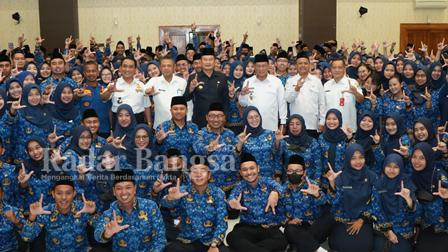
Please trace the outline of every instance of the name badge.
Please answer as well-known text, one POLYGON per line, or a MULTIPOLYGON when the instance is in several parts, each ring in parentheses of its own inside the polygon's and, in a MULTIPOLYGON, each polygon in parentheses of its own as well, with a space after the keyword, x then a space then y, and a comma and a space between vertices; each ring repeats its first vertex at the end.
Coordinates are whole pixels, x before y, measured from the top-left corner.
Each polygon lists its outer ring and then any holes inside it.
POLYGON ((343 189, 353 189, 352 186, 342 186, 343 189))

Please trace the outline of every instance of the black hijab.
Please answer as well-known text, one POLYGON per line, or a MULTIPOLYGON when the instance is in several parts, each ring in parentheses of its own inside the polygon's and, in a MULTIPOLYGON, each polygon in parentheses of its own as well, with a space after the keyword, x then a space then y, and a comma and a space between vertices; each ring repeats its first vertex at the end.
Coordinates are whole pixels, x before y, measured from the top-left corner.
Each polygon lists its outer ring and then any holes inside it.
POLYGON ((400 139, 406 132, 406 130, 404 126, 404 122, 403 118, 400 114, 396 112, 392 112, 387 115, 386 119, 391 118, 393 119, 395 123, 397 128, 397 132, 393 135, 391 135, 387 132, 386 127, 387 126, 384 126, 382 143, 381 143, 384 154, 386 156, 392 153, 394 153, 394 149, 399 149, 400 145, 399 143, 400 139))
MULTIPOLYGON (((424 190, 431 193, 438 190, 438 184, 437 177, 433 176, 436 168, 435 165, 435 154, 433 150, 431 145, 425 142, 422 142, 415 145, 413 152, 414 154, 416 150, 420 150, 423 154, 425 158, 426 162, 425 168, 421 171, 417 171, 413 168, 412 175, 412 179, 418 190, 424 190)), ((412 166, 412 161, 411 164, 412 166)))
POLYGON ((306 126, 304 118, 301 115, 297 114, 293 114, 295 115, 291 115, 287 121, 288 133, 289 137, 285 139, 292 149, 296 149, 301 152, 305 151, 310 145, 312 142, 313 138, 308 135, 306 130, 306 126), (289 130, 289 124, 292 120, 293 119, 297 119, 299 120, 302 127, 300 133, 297 135, 293 135, 289 130))
POLYGON ((131 106, 127 104, 121 104, 117 109, 117 120, 115 125, 115 129, 113 133, 114 137, 122 137, 125 135, 130 137, 137 123, 134 113, 131 106), (118 118, 119 113, 123 110, 125 110, 130 114, 131 120, 130 125, 126 127, 122 127, 119 123, 118 118))
POLYGON ((72 130, 72 137, 70 143, 70 149, 74 150, 79 156, 88 156, 89 154, 89 149, 85 150, 84 150, 79 147, 79 143, 80 137, 84 132, 88 131, 92 140, 93 138, 93 136, 89 129, 82 125, 77 127, 72 130))
POLYGON ((427 101, 421 96, 425 94, 425 90, 428 86, 428 84, 430 76, 428 75, 428 71, 426 68, 422 67, 418 67, 416 71, 415 70, 415 74, 416 76, 417 72, 422 71, 424 72, 427 78, 427 82, 422 85, 418 85, 416 82, 415 85, 408 86, 411 92, 411 93, 410 97, 413 104, 416 105, 421 105, 425 103, 427 101))
MULTIPOLYGON (((121 151, 125 154, 127 163, 131 165, 132 167, 137 168, 146 169, 150 164, 146 159, 142 159, 141 166, 142 167, 137 167, 137 152, 138 148, 136 144, 135 143, 135 137, 137 133, 138 130, 141 129, 145 130, 149 137, 149 145, 145 148, 150 151, 151 151, 151 156, 149 159, 153 160, 153 158, 158 154, 155 152, 155 148, 153 148, 152 143, 153 138, 152 129, 146 124, 138 124, 133 131, 130 136, 130 140, 125 143, 125 147, 126 149, 121 151)), ((143 152, 141 155, 143 157, 147 156, 147 153, 143 152)))
POLYGON ((29 95, 31 90, 35 89, 39 91, 39 94, 41 94, 38 86, 34 84, 29 84, 23 89, 22 102, 25 107, 20 110, 23 114, 25 119, 32 124, 42 129, 47 132, 51 132, 53 129, 53 124, 48 105, 40 105, 42 104, 35 105, 31 105, 28 100, 29 95))
POLYGON ((359 218, 361 212, 365 207, 368 203, 371 197, 372 188, 373 178, 368 172, 368 168, 364 165, 364 167, 360 170, 355 169, 351 165, 351 159, 357 150, 364 156, 364 151, 361 145, 355 143, 347 147, 345 154, 345 165, 342 173, 336 180, 337 187, 343 190, 343 208, 348 218, 353 219, 359 218), (344 187, 352 187, 348 190, 345 190, 344 187))
POLYGON ((343 122, 342 115, 340 111, 336 109, 330 109, 326 114, 325 120, 328 120, 327 119, 330 114, 335 114, 339 121, 339 126, 335 129, 329 129, 325 121, 325 130, 323 134, 322 134, 324 139, 330 144, 328 152, 328 160, 332 167, 335 167, 336 149, 337 144, 343 141, 345 142, 348 140, 346 135, 342 129, 343 122))
POLYGON ((243 120, 244 124, 247 128, 247 130, 246 134, 251 133, 251 136, 257 136, 261 134, 264 130, 262 127, 262 119, 261 115, 259 111, 256 107, 252 106, 247 106, 244 111, 243 116, 243 120), (259 125, 255 128, 251 127, 249 123, 248 122, 247 118, 250 111, 256 111, 260 117, 260 121, 259 125))
POLYGON ((65 87, 69 87, 71 90, 73 92, 73 87, 68 83, 62 83, 58 85, 57 84, 54 95, 54 101, 55 103, 52 112, 53 118, 54 118, 61 121, 67 122, 71 120, 75 120, 79 114, 79 110, 78 109, 75 105, 75 100, 74 93, 73 93, 73 97, 71 101, 67 104, 62 101, 61 99, 62 93, 65 87))
POLYGON ((0 110, 0 116, 3 116, 5 112, 6 111, 8 98, 7 97, 6 90, 2 88, 0 88, 0 95, 3 100, 4 103, 2 108, 0 110))
MULTIPOLYGON (((414 129, 416 123, 420 123, 424 126, 428 133, 428 137, 427 140, 423 141, 429 143, 432 147, 436 147, 438 145, 436 137, 436 133, 431 120, 427 118, 420 118, 416 120, 414 124, 414 129)), ((414 131, 414 135, 415 143, 419 143, 422 142, 418 140, 415 136, 415 129, 414 131)))
POLYGON ((357 130, 354 137, 356 142, 362 146, 366 154, 365 153, 366 164, 371 167, 374 164, 375 160, 374 154, 372 148, 372 144, 373 146, 374 142, 371 136, 375 135, 378 128, 378 124, 372 112, 364 112, 358 119, 357 130), (370 117, 373 122, 373 127, 371 130, 367 131, 363 130, 360 125, 362 120, 366 117, 370 117))

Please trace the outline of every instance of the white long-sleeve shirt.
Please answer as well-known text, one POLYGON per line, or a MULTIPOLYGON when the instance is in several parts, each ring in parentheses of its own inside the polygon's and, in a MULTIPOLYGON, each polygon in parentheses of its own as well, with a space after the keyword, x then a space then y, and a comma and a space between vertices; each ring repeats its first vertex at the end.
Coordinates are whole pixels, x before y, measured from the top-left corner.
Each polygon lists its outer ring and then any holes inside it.
POLYGON ((304 84, 298 92, 295 89, 298 81, 303 78, 298 74, 289 78, 286 84, 285 99, 289 104, 290 112, 291 115, 298 114, 304 118, 307 129, 312 130, 317 130, 319 125, 324 125, 326 112, 324 90, 321 80, 310 74, 306 75, 304 84))
POLYGON ((161 76, 151 78, 146 84, 144 88, 154 87, 157 94, 153 96, 154 106, 154 120, 153 127, 155 128, 163 122, 171 119, 171 114, 170 110, 171 106, 171 101, 174 96, 183 96, 187 84, 186 80, 174 75, 170 82, 167 81, 163 75, 161 76))
POLYGON ((351 93, 341 91, 349 90, 350 84, 357 87, 358 93, 362 94, 362 90, 356 80, 349 78, 345 76, 337 83, 333 78, 325 83, 324 88, 325 97, 326 105, 327 110, 334 108, 338 109, 342 113, 343 123, 343 127, 349 126, 355 133, 357 127, 357 121, 356 100, 355 96, 351 93), (343 98, 344 102, 343 106, 341 106, 341 98, 343 98))
POLYGON ((239 103, 244 107, 252 105, 258 108, 262 118, 262 128, 274 131, 278 129, 278 120, 280 119, 280 124, 285 124, 287 117, 287 106, 284 97, 285 91, 280 79, 272 75, 268 74, 267 78, 262 81, 255 76, 251 77, 244 82, 243 87, 247 84, 249 85, 250 93, 246 95, 239 95, 239 103))

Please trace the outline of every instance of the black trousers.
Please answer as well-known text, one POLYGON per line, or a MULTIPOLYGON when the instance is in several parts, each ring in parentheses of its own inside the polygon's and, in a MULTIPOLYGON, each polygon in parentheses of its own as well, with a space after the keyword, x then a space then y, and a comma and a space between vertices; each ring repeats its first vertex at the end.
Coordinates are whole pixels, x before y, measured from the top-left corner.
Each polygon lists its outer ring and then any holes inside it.
POLYGON ((416 252, 428 252, 426 251, 435 252, 447 252, 448 250, 448 234, 446 233, 435 233, 434 228, 430 227, 423 230, 422 229, 420 233, 418 236, 417 241, 416 252))
POLYGON ((329 214, 324 214, 315 222, 311 225, 308 223, 304 223, 301 225, 294 225, 288 224, 285 228, 285 235, 291 247, 295 249, 300 252, 314 252, 319 248, 320 244, 324 242, 328 236, 330 230, 334 222, 333 217, 329 214))
POLYGON ((374 239, 374 252, 411 252, 413 251, 412 244, 413 239, 405 239, 400 235, 397 233, 395 233, 398 239, 398 243, 396 244, 395 244, 391 242, 381 233, 375 232, 374 239))
MULTIPOLYGON (((192 243, 187 244, 183 243, 178 240, 175 240, 166 246, 164 251, 167 252, 207 252, 209 248, 210 247, 206 246, 198 241, 196 241, 192 243)), ((220 252, 227 252, 229 251, 227 247, 226 248, 224 244, 221 244, 221 245, 216 248, 218 248, 220 252)))
POLYGON ((245 224, 239 223, 234 228, 227 236, 227 242, 229 246, 233 251, 244 252, 275 252, 284 251, 287 246, 287 240, 279 229, 278 227, 274 227, 266 229, 260 226, 253 226, 245 224))
POLYGON ((371 252, 373 249, 373 230, 372 223, 365 222, 357 235, 349 235, 347 231, 349 226, 343 223, 337 222, 333 226, 332 231, 329 238, 329 244, 330 248, 339 252, 371 252))

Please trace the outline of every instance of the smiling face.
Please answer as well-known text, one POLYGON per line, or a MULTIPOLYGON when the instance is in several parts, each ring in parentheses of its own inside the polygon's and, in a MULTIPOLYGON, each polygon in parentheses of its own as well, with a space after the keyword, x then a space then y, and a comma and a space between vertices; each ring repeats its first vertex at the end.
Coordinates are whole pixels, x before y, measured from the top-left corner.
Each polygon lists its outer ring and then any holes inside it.
POLYGON ((255 128, 257 128, 260 124, 261 118, 257 111, 253 110, 252 110, 248 113, 247 118, 247 120, 250 127, 255 128))
POLYGON ((83 131, 79 138, 78 145, 82 150, 89 150, 89 149, 91 145, 92 140, 91 135, 89 131, 83 131))
POLYGON ((326 125, 328 129, 333 130, 337 128, 338 128, 340 123, 338 117, 333 113, 329 113, 326 119, 326 125))
POLYGON ((416 122, 414 126, 414 135, 417 140, 421 142, 428 140, 429 135, 427 130, 425 126, 421 123, 420 122, 416 122))
POLYGON ((390 163, 385 166, 384 171, 385 174, 388 178, 392 179, 398 176, 400 172, 400 168, 397 164, 393 163, 390 163))
POLYGON ((398 93, 402 92, 402 83, 397 79, 399 78, 392 77, 389 81, 389 86, 390 92, 394 95, 398 94, 398 93))
POLYGON ((397 125, 394 119, 389 117, 389 118, 386 119, 386 124, 385 128, 388 134, 393 135, 395 135, 397 132, 397 125))
POLYGON ((115 159, 113 155, 110 151, 105 151, 101 158, 101 163, 104 168, 108 170, 109 170, 113 169, 116 163, 115 159))
POLYGON ((426 167, 426 159, 423 153, 420 149, 416 149, 412 155, 411 159, 411 163, 414 170, 417 171, 423 171, 426 167))
POLYGON ((149 136, 148 132, 144 129, 138 129, 135 134, 135 145, 140 149, 146 148, 149 146, 150 142, 149 136))
POLYGON ((301 121, 297 118, 292 118, 294 119, 291 119, 288 126, 289 126, 289 131, 292 135, 297 136, 301 133, 302 129, 302 125, 301 121))
POLYGON ((9 95, 13 98, 15 99, 19 99, 22 93, 22 88, 18 82, 12 82, 12 84, 11 82, 8 90, 7 90, 9 95))
POLYGON ((191 166, 190 171, 190 177, 192 184, 199 187, 207 185, 208 182, 211 176, 211 174, 207 166, 203 164, 198 164, 200 165, 195 165, 191 166))
POLYGON ((224 112, 220 111, 211 111, 207 113, 206 118, 208 125, 211 129, 220 129, 224 126, 225 120, 225 116, 224 112))
POLYGON ((68 212, 71 208, 72 203, 76 193, 74 189, 71 185, 57 185, 52 192, 52 195, 55 201, 57 207, 60 212, 64 213, 68 212))
POLYGON ((420 69, 420 70, 417 71, 415 78, 416 84, 420 86, 425 84, 427 81, 427 76, 425 72, 425 71, 420 69))
POLYGON ((176 105, 173 105, 170 110, 171 112, 172 118, 177 121, 180 121, 185 120, 187 112, 187 106, 180 104, 176 105))
POLYGON ((365 159, 364 157, 360 151, 355 151, 350 161, 351 167, 357 170, 361 170, 364 167, 365 163, 365 159))
POLYGON ((253 161, 248 161, 240 164, 240 168, 239 172, 242 178, 246 181, 250 183, 251 183, 255 182, 258 178, 259 174, 259 166, 253 161))
POLYGON ((35 161, 39 161, 43 159, 44 150, 42 146, 36 141, 30 141, 27 146, 27 152, 31 159, 35 161))
POLYGON ((128 127, 131 123, 131 116, 129 112, 125 109, 121 109, 118 114, 118 117, 117 115, 119 125, 124 128, 128 127))
POLYGON ((374 125, 374 123, 371 117, 369 116, 365 116, 360 122, 360 128, 365 131, 369 131, 373 129, 374 125))
POLYGON ((113 193, 117 200, 121 205, 126 205, 131 204, 134 200, 135 199, 136 187, 135 183, 131 181, 124 181, 122 182, 116 183, 113 188, 113 193))
POLYGON ((34 89, 31 89, 28 95, 28 103, 32 106, 36 106, 40 104, 41 99, 41 95, 38 89, 36 88, 32 88, 34 89))
POLYGON ((414 74, 414 70, 411 65, 408 64, 404 66, 403 73, 406 78, 412 78, 414 74))
POLYGON ((64 104, 68 104, 73 101, 74 94, 72 89, 68 86, 66 86, 62 91, 61 96, 61 100, 64 104))

